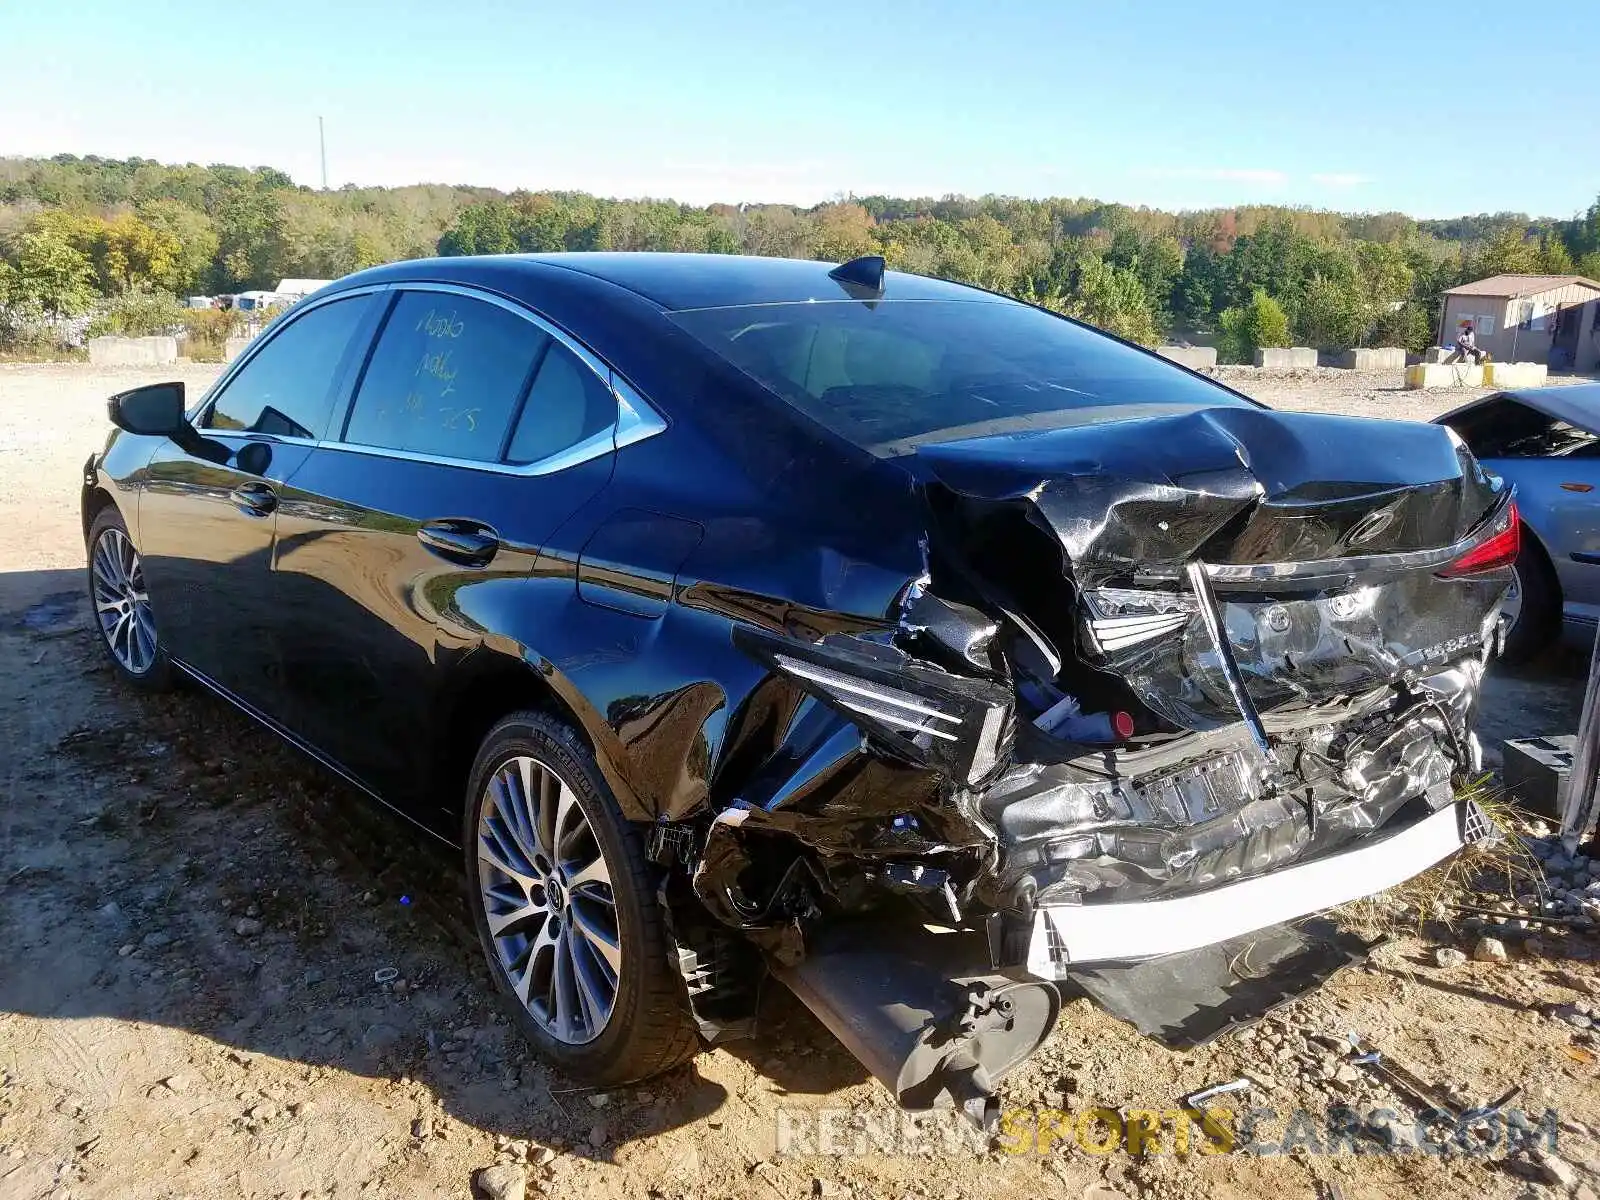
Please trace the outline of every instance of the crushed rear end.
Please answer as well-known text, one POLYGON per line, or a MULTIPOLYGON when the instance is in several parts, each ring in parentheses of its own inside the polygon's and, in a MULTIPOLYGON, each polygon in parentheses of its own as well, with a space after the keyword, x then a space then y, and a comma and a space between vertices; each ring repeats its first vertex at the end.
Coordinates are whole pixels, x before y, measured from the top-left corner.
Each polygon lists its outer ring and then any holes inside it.
POLYGON ((749 703, 774 730, 777 750, 752 772, 739 802, 714 817, 693 870, 693 891, 710 911, 757 942, 777 971, 909 1105, 992 1106, 997 1079, 1040 1044, 1056 1015, 1055 988, 1071 983, 1173 1044, 1193 1044, 1293 992, 1286 983, 1242 1001, 1219 947, 1258 945, 1265 960, 1305 983, 1351 957, 1347 943, 1306 939, 1285 923, 1405 880, 1488 832, 1485 820, 1452 786, 1480 768, 1471 718, 1517 544, 1517 518, 1508 490, 1444 427, 1237 408, 1188 409, 918 447, 912 465, 927 511, 926 565, 882 628, 805 638, 741 628, 735 640, 769 672, 749 703))

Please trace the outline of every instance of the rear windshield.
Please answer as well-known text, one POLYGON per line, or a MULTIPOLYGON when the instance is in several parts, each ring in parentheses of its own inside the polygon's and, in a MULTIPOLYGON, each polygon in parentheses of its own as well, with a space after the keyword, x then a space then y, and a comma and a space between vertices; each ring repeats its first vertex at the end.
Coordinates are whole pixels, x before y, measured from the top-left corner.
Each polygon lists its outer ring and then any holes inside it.
POLYGON ((1143 415, 1184 407, 1251 406, 1236 394, 1077 324, 1021 304, 949 301, 827 301, 712 308, 676 312, 671 318, 699 341, 813 419, 880 457, 909 453, 919 444, 961 437, 1143 415))

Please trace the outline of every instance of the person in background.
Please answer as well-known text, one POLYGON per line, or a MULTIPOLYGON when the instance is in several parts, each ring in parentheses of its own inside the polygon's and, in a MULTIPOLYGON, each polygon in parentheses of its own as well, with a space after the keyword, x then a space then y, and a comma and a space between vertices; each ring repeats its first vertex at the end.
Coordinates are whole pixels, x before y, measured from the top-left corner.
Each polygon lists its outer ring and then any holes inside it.
POLYGON ((1477 346, 1472 322, 1463 322, 1456 339, 1456 349, 1445 362, 1450 363, 1460 362, 1463 358, 1470 357, 1475 365, 1482 362, 1485 353, 1477 346))

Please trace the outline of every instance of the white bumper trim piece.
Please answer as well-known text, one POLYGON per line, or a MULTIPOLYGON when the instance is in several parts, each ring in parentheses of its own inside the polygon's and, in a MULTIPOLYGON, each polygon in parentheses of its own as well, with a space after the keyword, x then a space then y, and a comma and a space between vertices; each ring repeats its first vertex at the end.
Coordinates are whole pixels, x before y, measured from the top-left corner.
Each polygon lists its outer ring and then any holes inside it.
POLYGON ((1463 833, 1464 822, 1472 830, 1471 801, 1451 805, 1392 836, 1354 846, 1344 852, 1176 899, 1045 907, 1035 915, 1026 968, 1041 979, 1061 978, 1069 965, 1138 960, 1192 950, 1380 892, 1410 878, 1453 854, 1475 836, 1463 833))

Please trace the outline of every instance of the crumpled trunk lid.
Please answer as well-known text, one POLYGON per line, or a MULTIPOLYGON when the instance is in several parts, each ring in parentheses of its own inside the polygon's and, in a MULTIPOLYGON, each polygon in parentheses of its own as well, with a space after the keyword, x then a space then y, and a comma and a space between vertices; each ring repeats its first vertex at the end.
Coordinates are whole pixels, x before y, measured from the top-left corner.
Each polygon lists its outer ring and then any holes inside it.
POLYGON ((1500 499, 1503 487, 1441 426, 1245 408, 1216 408, 923 445, 915 454, 936 481, 963 496, 993 501, 1026 500, 1058 540, 1079 583, 1088 587, 1111 576, 1172 575, 1190 558, 1221 564, 1275 564, 1436 549, 1458 543, 1483 521, 1500 499))
POLYGON ((918 467, 943 516, 960 513, 959 550, 1004 603, 1043 630, 1063 656, 1115 675, 1154 713, 1181 729, 1208 729, 1241 718, 1220 653, 1184 571, 1202 561, 1215 589, 1219 620, 1248 697, 1263 710, 1294 700, 1317 702, 1433 670, 1478 648, 1490 636, 1505 573, 1445 582, 1433 574, 1506 503, 1505 486, 1441 426, 1244 408, 1215 408, 924 445, 917 450, 918 467), (1033 526, 1033 540, 987 556, 981 543, 1004 534, 1006 513, 1033 526), (1045 554, 1067 589, 1042 586, 1045 554))

